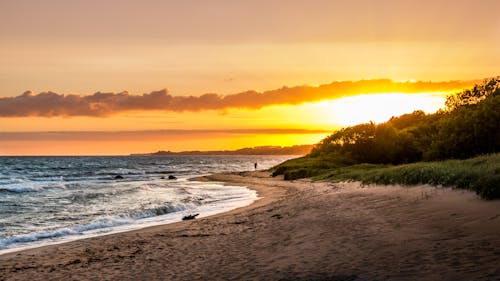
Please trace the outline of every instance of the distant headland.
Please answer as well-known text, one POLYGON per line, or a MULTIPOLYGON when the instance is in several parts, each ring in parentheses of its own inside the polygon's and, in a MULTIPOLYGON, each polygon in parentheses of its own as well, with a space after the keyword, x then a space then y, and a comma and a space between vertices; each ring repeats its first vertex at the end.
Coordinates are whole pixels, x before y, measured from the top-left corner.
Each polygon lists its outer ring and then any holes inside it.
POLYGON ((292 146, 283 147, 279 146, 261 146, 250 148, 244 148, 236 150, 225 150, 203 151, 183 151, 179 152, 165 151, 158 151, 153 153, 135 154, 131 154, 131 156, 156 156, 179 155, 305 155, 311 152, 314 145, 296 145, 292 146))

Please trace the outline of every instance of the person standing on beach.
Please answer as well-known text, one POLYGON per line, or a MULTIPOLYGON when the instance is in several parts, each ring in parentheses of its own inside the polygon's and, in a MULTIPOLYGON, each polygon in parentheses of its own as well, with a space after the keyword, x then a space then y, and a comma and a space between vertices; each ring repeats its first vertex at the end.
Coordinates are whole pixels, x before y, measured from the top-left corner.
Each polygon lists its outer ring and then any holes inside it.
POLYGON ((256 171, 257 169, 258 164, 256 163, 254 163, 254 167, 256 171))

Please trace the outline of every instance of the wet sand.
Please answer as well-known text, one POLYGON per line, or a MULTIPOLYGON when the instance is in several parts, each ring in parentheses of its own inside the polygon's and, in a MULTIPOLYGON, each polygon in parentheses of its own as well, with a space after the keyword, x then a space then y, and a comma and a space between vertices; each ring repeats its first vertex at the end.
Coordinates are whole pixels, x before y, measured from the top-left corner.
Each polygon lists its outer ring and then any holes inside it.
POLYGON ((358 183, 340 183, 312 182, 305 180, 287 182, 263 172, 207 176, 203 179, 244 185, 257 190, 261 199, 249 206, 206 218, 81 240, 0 255, 0 280, 500 280, 500 201, 486 202, 477 198, 473 193, 425 186, 412 187, 384 186, 363 186, 358 183))

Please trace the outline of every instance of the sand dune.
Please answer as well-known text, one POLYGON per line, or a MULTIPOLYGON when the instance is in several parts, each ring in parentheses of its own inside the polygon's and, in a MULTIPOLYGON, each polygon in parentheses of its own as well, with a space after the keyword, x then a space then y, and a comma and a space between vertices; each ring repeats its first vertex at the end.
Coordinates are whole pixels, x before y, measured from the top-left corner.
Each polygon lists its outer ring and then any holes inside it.
POLYGON ((249 206, 211 217, 77 241, 7 254, 0 256, 0 280, 500 280, 500 201, 488 202, 480 200, 473 193, 423 186, 407 188, 395 186, 363 186, 358 183, 346 183, 334 184, 322 182, 299 181, 287 182, 261 172, 213 176, 202 179, 245 185, 257 190, 262 199, 249 206))

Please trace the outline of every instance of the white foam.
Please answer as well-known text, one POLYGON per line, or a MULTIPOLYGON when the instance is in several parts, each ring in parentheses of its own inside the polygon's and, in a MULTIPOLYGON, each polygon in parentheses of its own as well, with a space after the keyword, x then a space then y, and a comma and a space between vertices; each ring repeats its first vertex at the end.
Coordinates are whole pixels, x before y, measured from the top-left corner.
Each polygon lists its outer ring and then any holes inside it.
POLYGON ((104 217, 85 224, 77 225, 51 230, 31 233, 2 238, 0 238, 0 254, 8 252, 85 238, 143 228, 150 226, 165 224, 181 221, 182 217, 187 214, 200 213, 200 217, 204 217, 227 211, 250 204, 257 199, 256 192, 245 187, 237 186, 224 186, 214 183, 191 182, 194 190, 202 191, 204 186, 208 185, 210 188, 223 190, 226 192, 220 192, 216 194, 212 194, 204 200, 198 200, 202 195, 193 197, 193 201, 188 203, 180 203, 143 210, 134 210, 126 214, 104 217))
POLYGON ((134 169, 120 168, 116 168, 114 169, 110 169, 98 171, 96 174, 99 175, 145 175, 146 173, 145 171, 141 170, 134 169))
POLYGON ((45 188, 41 186, 30 185, 24 184, 10 184, 12 185, 0 186, 0 191, 2 190, 6 191, 19 193, 28 192, 37 192, 45 190, 45 188))

